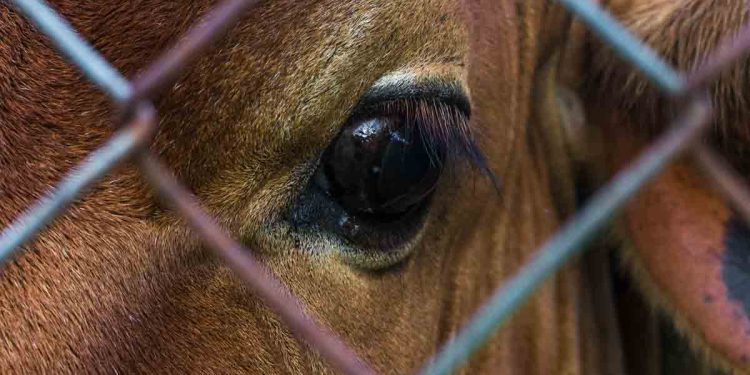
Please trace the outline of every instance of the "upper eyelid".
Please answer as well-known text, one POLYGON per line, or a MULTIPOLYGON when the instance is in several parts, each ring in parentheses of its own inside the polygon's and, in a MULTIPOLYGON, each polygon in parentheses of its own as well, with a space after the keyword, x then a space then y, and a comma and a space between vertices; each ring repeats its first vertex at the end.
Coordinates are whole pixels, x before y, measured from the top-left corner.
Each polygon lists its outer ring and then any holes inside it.
MULTIPOLYGON (((433 127, 433 131, 429 133, 432 139, 447 146, 452 155, 458 155, 464 160, 468 160, 487 177, 499 193, 501 184, 490 168, 486 157, 474 139, 469 122, 471 115, 471 106, 465 87, 453 75, 431 75, 419 76, 407 73, 398 72, 381 77, 361 96, 358 103, 351 112, 347 123, 375 115, 383 115, 383 109, 391 103, 398 104, 410 103, 414 104, 431 102, 437 106, 448 106, 456 110, 458 120, 448 126, 433 127)), ((430 112, 416 112, 421 114, 425 114, 430 112)), ((385 112, 392 112, 392 108, 385 112)))
POLYGON ((458 81, 449 78, 433 76, 423 77, 417 77, 413 75, 404 73, 397 73, 380 78, 367 92, 362 95, 359 102, 353 111, 353 115, 363 112, 369 107, 390 101, 414 99, 427 100, 436 100, 454 106, 465 114, 468 119, 471 113, 471 104, 465 91, 458 81))

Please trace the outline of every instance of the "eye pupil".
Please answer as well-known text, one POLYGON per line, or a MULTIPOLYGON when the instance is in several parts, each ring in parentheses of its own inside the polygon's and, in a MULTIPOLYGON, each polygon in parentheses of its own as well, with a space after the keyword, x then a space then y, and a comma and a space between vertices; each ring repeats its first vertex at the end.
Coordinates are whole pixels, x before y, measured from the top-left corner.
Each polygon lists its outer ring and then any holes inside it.
POLYGON ((391 133, 391 141, 382 159, 382 171, 378 180, 378 191, 382 200, 381 205, 383 210, 392 213, 402 212, 419 203, 431 192, 439 177, 440 169, 431 158, 426 147, 418 135, 407 141, 401 129, 391 133))
POLYGON ((440 174, 440 162, 433 159, 443 155, 431 155, 417 130, 406 127, 403 120, 396 116, 385 116, 353 122, 345 128, 324 155, 324 169, 331 186, 329 192, 345 208, 355 213, 373 215, 381 219, 395 218, 399 215, 405 213, 426 200, 434 188, 440 174))

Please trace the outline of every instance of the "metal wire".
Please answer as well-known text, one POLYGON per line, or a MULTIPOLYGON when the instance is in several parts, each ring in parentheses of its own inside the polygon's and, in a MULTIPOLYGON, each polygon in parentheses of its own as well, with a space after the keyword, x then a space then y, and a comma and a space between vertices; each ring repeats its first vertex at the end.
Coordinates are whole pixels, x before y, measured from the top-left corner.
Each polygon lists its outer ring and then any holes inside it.
POLYGON ((721 73, 725 71, 738 61, 750 53, 750 20, 736 34, 728 36, 721 42, 719 47, 712 53, 710 58, 687 78, 684 90, 686 93, 695 92, 702 89, 716 79, 721 73))
POLYGON ((631 63, 634 67, 642 72, 654 83, 669 94, 676 95, 684 90, 684 82, 678 73, 668 65, 651 49, 645 45, 597 4, 591 0, 557 0, 560 4, 579 17, 581 21, 588 25, 591 30, 610 45, 619 55, 631 63))
MULTIPOLYGON (((83 39, 42 0, 13 0, 18 9, 34 22, 36 26, 52 40, 53 44, 121 107, 123 116, 129 114, 132 108, 153 108, 150 103, 142 101, 160 88, 173 83, 183 69, 234 23, 238 21, 244 11, 257 4, 258 0, 224 0, 186 33, 187 37, 167 51, 142 73, 138 80, 131 84, 83 39)), ((295 336, 307 342, 335 369, 346 374, 364 374, 375 373, 358 356, 330 331, 310 317, 301 307, 302 303, 243 247, 223 232, 195 202, 194 197, 176 182, 154 157, 145 154, 145 147, 138 157, 141 169, 158 190, 166 194, 167 201, 181 212, 202 235, 204 240, 281 318, 292 329, 295 336)), ((139 118, 129 127, 119 133, 101 148, 93 153, 78 167, 60 183, 58 189, 49 194, 50 198, 39 202, 28 212, 5 229, 0 236, 0 262, 8 259, 78 197, 89 186, 131 153, 136 152, 153 129, 154 117, 151 110, 146 121, 139 118)))
MULTIPOLYGON (((476 343, 486 341, 494 330, 507 320, 512 312, 519 308, 532 292, 574 255, 585 250, 585 246, 638 189, 653 178, 668 162, 690 145, 692 141, 704 131, 711 118, 709 98, 705 93, 702 100, 694 102, 679 119, 670 133, 661 137, 626 170, 622 172, 592 197, 579 213, 575 216, 539 250, 535 258, 526 265, 507 283, 496 290, 490 299, 464 329, 435 356, 421 372, 425 374, 444 374, 452 372, 470 357, 480 346, 476 343)), ((653 80, 651 75, 664 70, 671 73, 658 77, 657 85, 668 94, 683 97, 692 95, 708 83, 708 79, 717 77, 721 71, 748 54, 750 46, 750 22, 735 36, 726 38, 712 54, 713 58, 701 65, 683 81, 680 76, 661 62, 648 48, 636 40, 626 29, 614 24, 614 20, 594 3, 588 0, 559 0, 577 15, 581 15, 591 28, 606 41, 611 42, 620 53, 638 67, 653 65, 657 69, 642 69, 653 80)), ((698 145, 695 152, 700 166, 711 176, 728 199, 733 202, 750 226, 750 192, 722 161, 706 145, 698 145)))
POLYGON ((260 0, 228 0, 217 5, 206 17, 187 32, 180 42, 160 55, 158 59, 142 72, 134 84, 135 88, 131 101, 136 102, 146 97, 154 95, 160 90, 172 84, 183 70, 203 53, 250 9, 258 4, 260 0))
POLYGON ((85 75, 117 102, 123 102, 130 98, 132 90, 130 83, 103 57, 96 51, 74 30, 72 26, 42 0, 13 0, 14 5, 45 34, 68 59, 80 68, 85 75))
POLYGON ((20 251, 23 244, 29 241, 51 221, 65 210, 71 204, 88 188, 125 158, 130 155, 140 146, 144 145, 152 132, 155 112, 150 105, 143 105, 138 111, 132 123, 115 133, 109 141, 103 146, 89 155, 79 166, 65 176, 54 190, 45 198, 39 201, 18 219, 6 227, 0 234, 0 264, 10 260, 16 251, 20 251))
POLYGON ((740 215, 746 223, 750 224, 750 194, 743 179, 713 150, 705 145, 699 144, 694 147, 693 153, 698 163, 698 165, 716 186, 726 199, 733 203, 734 208, 740 215))
POLYGON ((585 250, 585 245, 597 235, 600 231, 619 210, 642 186, 659 172, 697 137, 706 126, 710 117, 710 107, 708 100, 696 100, 675 124, 673 129, 656 142, 629 168, 621 172, 610 182, 591 198, 590 202, 568 223, 539 249, 534 258, 530 261, 511 279, 499 288, 471 321, 454 340, 450 342, 422 372, 424 374, 449 374, 459 367, 475 351, 483 344, 502 323, 531 296, 534 290, 561 268, 571 257, 585 250))
POLYGON ((224 232, 208 214, 201 209, 195 198, 170 175, 168 170, 152 155, 143 153, 137 156, 142 171, 160 194, 176 211, 180 213, 199 235, 206 245, 212 247, 237 275, 250 286, 255 294, 264 300, 266 304, 279 314, 295 335, 311 344, 336 369, 345 374, 374 374, 374 372, 324 326, 315 322, 301 308, 290 308, 290 306, 301 306, 300 302, 294 298, 285 285, 271 275, 269 271, 253 258, 249 251, 224 232))
MULTIPOLYGON (((225 0, 186 33, 183 39, 164 53, 131 84, 97 52, 63 19, 42 0, 12 0, 16 7, 51 39, 55 46, 123 109, 121 116, 130 119, 129 124, 118 131, 102 146, 62 179, 58 187, 0 233, 0 262, 5 262, 26 242, 30 240, 99 178, 133 152, 141 170, 168 204, 181 214, 206 243, 287 323, 293 333, 313 346, 335 368, 345 373, 372 373, 371 369, 327 329, 306 315, 300 304, 270 272, 253 258, 249 251, 233 240, 203 211, 195 198, 171 176, 166 168, 144 148, 154 130, 157 115, 148 100, 175 81, 183 70, 256 4, 258 0, 225 0)), ((652 50, 631 34, 607 12, 590 0, 558 0, 560 4, 575 14, 619 54, 630 62, 666 94, 675 97, 692 97, 690 104, 670 129, 651 146, 628 168, 621 172, 592 198, 587 205, 537 252, 534 258, 509 281, 499 288, 466 327, 431 360, 421 372, 428 374, 446 374, 456 369, 471 356, 546 279, 550 277, 572 257, 584 251, 586 242, 598 234, 628 200, 672 160, 691 146, 699 165, 750 223, 750 192, 741 180, 721 158, 706 145, 692 145, 706 128, 711 116, 710 103, 706 95, 696 95, 731 65, 750 52, 750 24, 722 44, 701 67, 685 78, 667 64, 652 50)))

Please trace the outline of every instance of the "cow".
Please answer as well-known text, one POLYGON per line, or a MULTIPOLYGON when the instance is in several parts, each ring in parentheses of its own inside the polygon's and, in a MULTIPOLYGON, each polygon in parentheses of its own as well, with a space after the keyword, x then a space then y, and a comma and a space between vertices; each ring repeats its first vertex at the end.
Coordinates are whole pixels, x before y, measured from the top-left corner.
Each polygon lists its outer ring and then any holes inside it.
MULTIPOLYGON (((500 0, 338 1, 279 0, 261 3, 154 102, 159 114, 158 131, 150 147, 233 236, 251 249, 316 315, 379 372, 404 373, 419 369, 442 344, 451 339, 492 291, 515 273, 576 208, 584 185, 594 186, 623 166, 660 131, 673 111, 645 81, 553 2, 500 0)), ((133 164, 116 169, 4 267, 0 281, 0 373, 165 372, 226 373, 331 373, 313 348, 303 345, 183 224, 179 215, 162 207, 133 164)), ((686 158, 673 166, 629 205, 612 238, 648 302, 661 307, 695 348, 717 369, 748 370, 747 318, 743 260, 747 230, 686 158)), ((55 51, 47 39, 5 1, 0 6, 0 225, 6 226, 110 135, 114 110, 105 95, 55 51)), ((548 374, 555 373, 621 373, 652 353, 632 351, 621 336, 606 254, 600 251, 574 262, 552 278, 463 369, 466 373, 548 374)), ((132 78, 212 7, 215 1, 54 1, 50 3, 121 72, 132 78)), ((746 17, 744 2, 612 0, 604 5, 678 67, 691 68, 746 17)), ((723 77, 711 93, 720 114, 714 141, 742 165, 744 72, 739 68, 723 77)))

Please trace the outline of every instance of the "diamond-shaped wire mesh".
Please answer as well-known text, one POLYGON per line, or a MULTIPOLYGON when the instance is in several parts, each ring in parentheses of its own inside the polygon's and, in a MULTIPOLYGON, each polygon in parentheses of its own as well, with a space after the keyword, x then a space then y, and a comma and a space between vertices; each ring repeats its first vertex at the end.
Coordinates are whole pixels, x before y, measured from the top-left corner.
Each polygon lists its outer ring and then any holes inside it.
MULTIPOLYGON (((13 4, 72 62, 116 104, 123 124, 107 142, 66 175, 55 188, 0 233, 0 261, 6 262, 27 242, 59 215, 101 177, 126 158, 133 157, 142 172, 167 204, 177 211, 200 236, 256 294, 276 312, 296 336, 311 346, 338 371, 349 374, 375 373, 372 369, 325 327, 318 323, 301 308, 302 304, 241 245, 229 237, 201 207, 192 194, 184 188, 146 147, 155 130, 157 114, 149 99, 178 79, 182 70, 194 60, 256 4, 259 0, 225 0, 218 5, 133 81, 128 81, 84 40, 76 32, 73 28, 42 0, 12 0, 13 4)), ((733 63, 747 54, 750 47, 750 25, 724 41, 704 64, 694 71, 682 75, 659 58, 657 54, 633 36, 608 13, 590 0, 557 0, 560 4, 572 12, 596 34, 672 99, 688 99, 683 111, 666 133, 661 136, 627 168, 621 171, 592 197, 582 209, 553 236, 519 272, 496 291, 463 330, 429 361, 420 372, 427 374, 447 374, 455 370, 472 355, 543 282, 561 268, 569 259, 585 250, 587 242, 597 235, 631 197, 675 158, 685 152, 695 153, 698 164, 713 180, 739 213, 750 223, 750 193, 736 173, 711 148, 696 141, 711 122, 712 110, 705 87, 733 63)))

